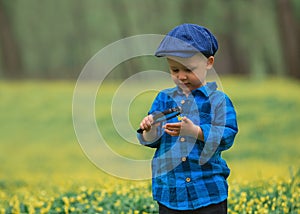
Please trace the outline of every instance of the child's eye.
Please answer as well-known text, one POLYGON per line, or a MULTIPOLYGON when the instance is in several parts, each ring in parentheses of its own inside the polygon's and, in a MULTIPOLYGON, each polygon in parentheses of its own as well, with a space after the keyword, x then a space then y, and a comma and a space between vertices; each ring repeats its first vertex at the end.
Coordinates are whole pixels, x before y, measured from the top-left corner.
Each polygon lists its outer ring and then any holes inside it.
POLYGON ((192 72, 192 70, 188 68, 187 69, 186 67, 185 72, 192 72))
POLYGON ((175 73, 179 72, 179 69, 177 69, 174 68, 170 70, 175 73))

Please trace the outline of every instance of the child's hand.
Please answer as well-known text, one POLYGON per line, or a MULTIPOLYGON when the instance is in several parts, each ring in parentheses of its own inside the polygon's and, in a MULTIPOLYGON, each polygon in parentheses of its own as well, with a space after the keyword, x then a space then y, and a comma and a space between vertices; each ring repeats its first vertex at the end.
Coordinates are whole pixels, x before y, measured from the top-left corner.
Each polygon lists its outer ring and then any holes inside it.
POLYGON ((141 120, 140 127, 141 129, 146 131, 146 132, 150 131, 150 130, 152 126, 153 121, 154 123, 153 116, 151 115, 146 116, 142 121, 141 120))
POLYGON ((160 126, 160 123, 153 124, 154 122, 153 116, 152 115, 148 115, 141 121, 140 126, 141 129, 145 131, 141 134, 143 134, 143 137, 145 141, 152 142, 156 140, 157 138, 157 131, 156 127, 160 126), (155 128, 152 128, 153 127, 155 128))
POLYGON ((198 135, 200 127, 195 125, 191 120, 186 117, 183 117, 181 122, 175 123, 168 123, 163 126, 163 129, 164 127, 166 133, 172 136, 176 136, 183 135, 192 136, 196 138, 198 137, 198 135))
POLYGON ((154 122, 153 116, 151 114, 147 116, 141 121, 140 126, 140 128, 146 131, 146 132, 150 131, 152 127, 156 127, 160 126, 161 123, 157 123, 153 124, 154 122))

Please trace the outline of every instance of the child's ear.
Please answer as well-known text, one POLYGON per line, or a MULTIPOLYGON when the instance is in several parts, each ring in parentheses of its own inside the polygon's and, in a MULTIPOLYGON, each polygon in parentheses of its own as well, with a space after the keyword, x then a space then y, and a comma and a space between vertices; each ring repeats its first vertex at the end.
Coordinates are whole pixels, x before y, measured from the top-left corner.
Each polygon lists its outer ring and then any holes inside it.
POLYGON ((211 69, 213 66, 214 62, 214 58, 215 57, 211 56, 207 59, 207 69, 211 69))

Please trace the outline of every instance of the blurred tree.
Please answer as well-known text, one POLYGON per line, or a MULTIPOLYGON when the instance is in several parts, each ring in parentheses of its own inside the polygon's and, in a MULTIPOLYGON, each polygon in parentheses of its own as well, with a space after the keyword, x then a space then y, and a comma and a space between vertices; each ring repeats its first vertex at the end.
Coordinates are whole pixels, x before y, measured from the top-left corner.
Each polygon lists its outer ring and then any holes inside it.
POLYGON ((90 2, 86 2, 79 0, 77 0, 70 4, 69 2, 68 6, 70 7, 70 19, 72 20, 73 26, 72 31, 68 32, 68 37, 65 38, 65 42, 67 51, 67 63, 69 76, 74 76, 78 73, 83 66, 85 62, 82 60, 87 60, 88 58, 87 56, 91 53, 89 49, 89 37, 90 31, 88 27, 87 16, 88 18, 88 12, 87 8, 90 6, 90 2), (72 70, 74 75, 71 74, 72 70))
MULTIPOLYGON (((118 0, 111 0, 110 3, 110 7, 114 13, 114 17, 116 21, 117 27, 118 25, 120 39, 123 39, 127 37, 132 36, 134 30, 134 26, 130 15, 132 10, 135 8, 137 9, 137 5, 132 2, 134 1, 118 0)), ((122 79, 127 78, 131 75, 140 71, 141 63, 136 60, 129 60, 124 62, 119 65, 118 69, 116 69, 117 72, 122 79)), ((127 51, 130 52, 130 50, 127 51)))
POLYGON ((202 14, 207 7, 207 4, 209 4, 209 2, 205 1, 183 0, 185 1, 181 1, 178 3, 178 7, 180 7, 180 14, 182 22, 183 23, 198 23, 199 21, 199 16, 196 14, 202 14))
POLYGON ((12 18, 13 14, 12 13, 8 13, 9 8, 8 7, 12 5, 6 5, 9 4, 13 4, 13 1, 8 1, 0 0, 0 43, 2 54, 1 54, 3 58, 2 63, 3 71, 3 75, 8 78, 16 78, 23 77, 24 75, 23 70, 24 72, 23 67, 21 56, 20 49, 17 39, 16 41, 15 33, 12 27, 13 27, 12 18))
POLYGON ((248 56, 245 55, 243 50, 241 49, 241 45, 238 37, 243 36, 239 33, 244 27, 241 21, 245 17, 242 17, 245 9, 243 6, 245 4, 240 4, 236 1, 232 0, 219 0, 217 1, 211 1, 207 2, 207 8, 205 8, 204 14, 207 18, 207 22, 210 26, 214 26, 216 33, 217 38, 219 42, 219 50, 217 55, 216 64, 216 69, 222 73, 228 73, 233 74, 242 75, 250 73, 250 69, 248 60, 248 56))
POLYGON ((300 56, 300 24, 297 16, 290 0, 277 0, 277 11, 278 23, 280 30, 282 49, 283 49, 287 73, 289 75, 298 79, 300 79, 300 66, 299 62, 300 56))
MULTIPOLYGON (((216 56, 216 69, 220 74, 227 73, 231 74, 248 75, 258 78, 262 78, 268 75, 276 75, 289 74, 294 77, 300 77, 299 65, 297 61, 299 57, 299 38, 300 0, 254 0, 250 1, 240 0, 216 0, 212 1, 196 0, 176 0, 172 1, 152 0, 123 0, 100 1, 96 0, 63 0, 42 1, 38 0, 0 0, 0 56, 1 76, 8 77, 70 78, 76 78, 86 62, 98 51, 105 46, 120 39, 139 34, 152 33, 165 34, 174 27, 182 23, 194 23, 205 26, 215 34, 219 42, 219 50, 216 56)), ((121 63, 111 77, 116 79, 125 78, 141 70, 157 68, 156 64, 165 64, 164 60, 148 57, 140 57, 121 63)))
MULTIPOLYGON (((282 62, 283 62, 280 45, 280 39, 278 36, 278 31, 275 18, 275 13, 274 2, 271 0, 262 1, 258 0, 248 1, 239 1, 231 0, 226 2, 229 8, 225 9, 226 6, 223 7, 227 14, 225 19, 228 24, 227 29, 223 29, 223 36, 229 43, 227 45, 232 55, 230 57, 237 73, 248 74, 254 78, 259 79, 264 78, 268 75, 281 75, 283 70, 282 62)), ((223 20, 224 26, 226 24, 223 20)))

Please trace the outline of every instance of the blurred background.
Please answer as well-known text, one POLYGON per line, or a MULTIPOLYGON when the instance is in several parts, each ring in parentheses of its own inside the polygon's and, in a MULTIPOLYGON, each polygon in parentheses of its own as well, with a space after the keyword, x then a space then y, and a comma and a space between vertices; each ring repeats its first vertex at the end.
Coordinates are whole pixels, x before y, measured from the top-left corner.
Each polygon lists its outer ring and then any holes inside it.
MULTIPOLYGON (((113 0, 109 1, 101 0, 41 0, 0 0, 0 79, 76 79, 87 61, 102 48, 111 43, 123 38, 139 34, 165 34, 174 27, 182 23, 194 23, 206 26, 217 36, 220 48, 216 56, 217 58, 215 68, 219 74, 245 75, 258 79, 265 78, 269 76, 286 76, 293 78, 300 79, 299 61, 300 57, 300 0, 255 0, 251 1, 241 0, 215 0, 211 1, 197 0, 176 0, 172 1, 154 0, 113 0)), ((113 75, 113 79, 121 79, 138 72, 141 68, 150 68, 154 61, 148 60, 131 60, 121 65, 122 72, 117 72, 113 75)))

